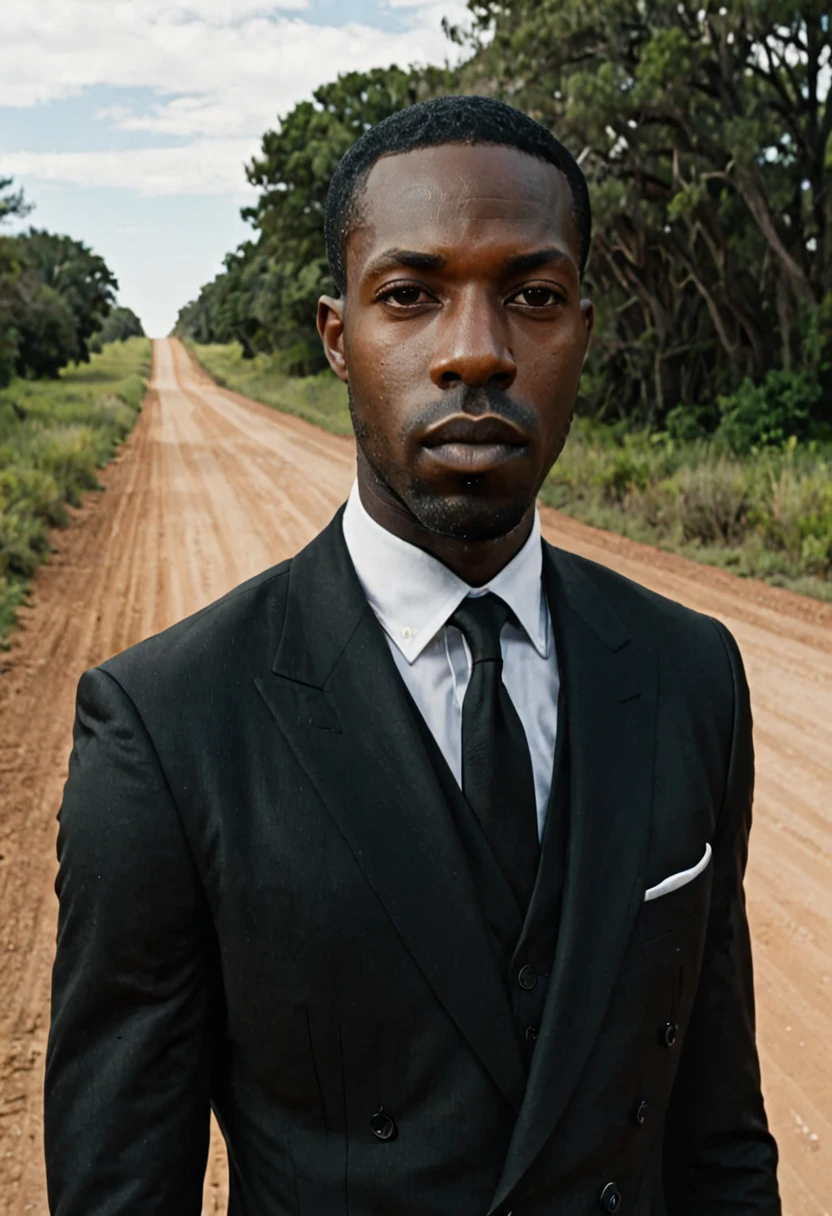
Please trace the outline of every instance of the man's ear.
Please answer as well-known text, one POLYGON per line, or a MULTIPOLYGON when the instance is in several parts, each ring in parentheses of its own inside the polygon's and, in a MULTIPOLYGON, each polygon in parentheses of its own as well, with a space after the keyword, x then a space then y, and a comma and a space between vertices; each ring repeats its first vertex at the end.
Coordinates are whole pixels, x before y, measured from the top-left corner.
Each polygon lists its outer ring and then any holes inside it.
POLYGON ((585 347, 583 361, 585 363, 589 350, 591 337, 594 329, 595 317, 595 311, 593 303, 588 298, 583 298, 580 303, 581 313, 582 311, 585 327, 585 347))
POLYGON ((343 297, 335 298, 327 296, 321 296, 318 302, 317 317, 317 328, 329 363, 333 371, 342 381, 347 382, 348 376, 344 352, 344 323, 343 319, 344 301, 343 297))

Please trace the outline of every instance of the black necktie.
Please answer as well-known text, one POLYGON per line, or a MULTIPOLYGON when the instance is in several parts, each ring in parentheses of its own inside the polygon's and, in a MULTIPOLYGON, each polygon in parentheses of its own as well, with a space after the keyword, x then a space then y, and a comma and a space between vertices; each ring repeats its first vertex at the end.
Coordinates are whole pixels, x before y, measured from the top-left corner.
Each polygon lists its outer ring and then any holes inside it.
POLYGON ((449 620, 463 633, 472 656, 472 670, 462 707, 462 761, 463 793, 478 818, 494 854, 525 913, 531 897, 539 861, 539 842, 533 769, 524 728, 502 680, 503 663, 500 642, 501 629, 512 614, 508 606, 491 592, 479 597, 467 597, 449 620))

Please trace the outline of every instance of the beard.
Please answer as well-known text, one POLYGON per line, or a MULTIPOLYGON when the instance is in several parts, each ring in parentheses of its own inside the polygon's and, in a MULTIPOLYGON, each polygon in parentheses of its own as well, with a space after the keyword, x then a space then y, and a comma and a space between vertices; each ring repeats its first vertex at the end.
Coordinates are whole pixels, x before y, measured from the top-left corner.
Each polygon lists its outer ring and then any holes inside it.
MULTIPOLYGON (((370 476, 383 496, 392 499, 426 530, 440 536, 463 542, 482 543, 503 538, 520 525, 533 505, 546 473, 524 485, 505 485, 499 471, 451 478, 452 486, 438 487, 404 465, 393 449, 385 432, 360 416, 348 382, 349 405, 356 439, 370 476)), ((537 414, 527 406, 518 403, 501 389, 491 385, 478 388, 464 386, 458 390, 450 390, 442 399, 417 411, 408 421, 402 435, 401 452, 413 450, 408 437, 454 414, 465 413, 475 416, 487 413, 497 415, 519 426, 530 438, 538 433, 540 426, 537 414)), ((555 458, 560 454, 571 424, 571 412, 557 441, 555 458)))

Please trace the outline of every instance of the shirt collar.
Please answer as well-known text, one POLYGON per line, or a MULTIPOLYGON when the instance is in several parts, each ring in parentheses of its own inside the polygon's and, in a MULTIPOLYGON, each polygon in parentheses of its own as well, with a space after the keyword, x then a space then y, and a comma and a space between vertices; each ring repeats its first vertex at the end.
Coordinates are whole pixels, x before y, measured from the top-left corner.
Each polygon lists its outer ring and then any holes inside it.
POLYGON ((508 604, 540 656, 547 657, 550 643, 549 615, 542 586, 542 546, 539 517, 536 509, 532 530, 521 550, 488 584, 480 588, 472 588, 433 556, 392 534, 372 519, 362 504, 356 481, 352 488, 343 517, 344 538, 358 577, 369 603, 383 628, 410 664, 414 662, 468 594, 479 595, 491 590, 508 604))

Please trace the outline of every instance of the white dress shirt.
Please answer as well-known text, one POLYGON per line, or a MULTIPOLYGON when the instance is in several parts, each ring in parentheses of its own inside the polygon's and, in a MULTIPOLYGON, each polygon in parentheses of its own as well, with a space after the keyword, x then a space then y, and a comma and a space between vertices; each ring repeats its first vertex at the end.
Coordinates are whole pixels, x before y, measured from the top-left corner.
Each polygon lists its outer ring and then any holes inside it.
POLYGON ((384 631, 396 665, 458 783, 462 785, 462 705, 471 670, 470 652, 461 632, 447 622, 464 598, 492 592, 510 605, 521 627, 509 621, 502 630, 503 680, 526 733, 533 767, 539 832, 542 836, 552 779, 560 681, 550 614, 542 582, 542 541, 537 511, 530 537, 512 560, 485 586, 473 589, 433 556, 393 535, 374 521, 364 508, 355 482, 343 516, 344 537, 360 583, 384 631))

